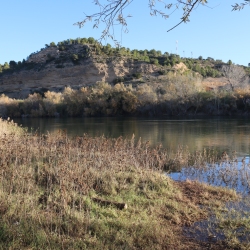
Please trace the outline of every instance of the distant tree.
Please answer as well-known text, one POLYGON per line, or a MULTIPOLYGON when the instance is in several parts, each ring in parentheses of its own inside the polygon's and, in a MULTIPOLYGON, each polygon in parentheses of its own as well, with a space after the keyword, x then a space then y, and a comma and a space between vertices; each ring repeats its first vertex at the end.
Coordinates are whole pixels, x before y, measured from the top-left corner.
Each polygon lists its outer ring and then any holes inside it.
POLYGON ((162 54, 162 53, 160 50, 156 51, 157 55, 157 56, 161 56, 162 54))
POLYGON ((204 58, 201 56, 199 56, 198 59, 201 60, 204 58))
POLYGON ((250 63, 248 63, 248 67, 250 67, 250 63))
POLYGON ((112 46, 108 43, 107 45, 102 47, 102 51, 106 54, 108 55, 111 54, 112 50, 112 46))
POLYGON ((189 69, 192 69, 193 65, 193 62, 191 60, 187 60, 186 59, 185 64, 189 69))
POLYGON ((112 49, 112 48, 111 44, 107 43, 106 47, 110 49, 112 49))
POLYGON ((77 54, 72 54, 71 58, 72 58, 73 61, 77 61, 79 58, 77 54))
POLYGON ((140 72, 136 72, 131 75, 136 78, 137 79, 138 79, 142 77, 142 73, 140 72))
POLYGON ((151 65, 152 64, 158 65, 159 63, 158 59, 154 58, 151 58, 150 61, 151 65))
POLYGON ((80 44, 81 43, 81 39, 79 38, 77 38, 76 41, 77 44, 80 44))
POLYGON ((59 51, 64 51, 65 50, 65 46, 61 45, 59 47, 59 51))
POLYGON ((86 44, 88 41, 88 39, 84 38, 82 38, 80 42, 82 44, 86 44))
POLYGON ((22 62, 20 61, 19 60, 17 65, 20 69, 22 66, 22 62))
POLYGON ((205 68, 206 72, 206 76, 209 77, 215 77, 219 75, 219 72, 218 71, 211 68, 211 67, 208 66, 205 68))
POLYGON ((202 67, 200 70, 201 75, 204 77, 208 76, 207 75, 207 74, 206 70, 202 67))
POLYGON ((148 50, 144 50, 143 52, 143 56, 148 56, 148 50))
POLYGON ((16 62, 12 60, 12 61, 9 62, 9 66, 11 69, 15 69, 17 67, 17 63, 16 62))
POLYGON ((211 57, 207 57, 207 60, 209 61, 213 61, 215 60, 211 57))
POLYGON ((10 68, 8 63, 6 61, 3 66, 3 69, 6 70, 10 68))
POLYGON ((138 59, 140 56, 140 54, 138 50, 136 49, 131 51, 132 53, 132 55, 134 59, 138 59))
POLYGON ((50 45, 52 47, 56 47, 56 46, 55 42, 51 42, 50 45))
POLYGON ((176 57, 172 57, 170 60, 170 65, 173 66, 178 63, 178 59, 176 57))
POLYGON ((236 65, 230 64, 232 65, 223 65, 221 69, 222 72, 227 79, 229 83, 231 90, 234 91, 236 87, 237 88, 243 88, 248 85, 248 79, 245 70, 241 67, 236 65))
POLYGON ((232 65, 232 61, 230 59, 228 62, 229 65, 232 65))
POLYGON ((95 43, 95 39, 93 37, 89 37, 88 39, 88 43, 93 44, 95 43))
POLYGON ((150 56, 152 56, 156 57, 158 55, 156 50, 155 49, 151 49, 149 52, 150 56))
POLYGON ((201 73, 201 67, 197 64, 193 66, 192 70, 196 72, 201 73))

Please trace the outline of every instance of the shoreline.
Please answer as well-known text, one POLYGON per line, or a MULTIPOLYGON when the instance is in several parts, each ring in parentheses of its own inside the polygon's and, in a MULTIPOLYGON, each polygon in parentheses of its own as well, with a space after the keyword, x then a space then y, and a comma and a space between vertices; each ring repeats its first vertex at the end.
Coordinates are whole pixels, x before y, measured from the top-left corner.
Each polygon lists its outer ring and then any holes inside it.
POLYGON ((214 187, 193 181, 176 182, 161 173, 165 163, 173 161, 166 150, 158 148, 149 148, 147 143, 122 138, 110 139, 103 137, 77 137, 73 140, 67 137, 63 130, 55 135, 40 136, 29 134, 12 122, 0 120, 0 135, 2 142, 0 146, 1 157, 0 222, 1 233, 0 247, 47 249, 67 248, 82 249, 125 249, 199 249, 207 245, 231 248, 238 246, 242 247, 247 246, 245 242, 241 243, 231 242, 230 237, 225 240, 213 242, 206 240, 202 242, 183 236, 183 226, 191 226, 194 222, 209 218, 210 213, 222 217, 227 210, 226 205, 227 201, 241 200, 235 191, 219 187, 214 187), (126 203, 127 209, 118 209, 112 203, 118 204, 126 203), (96 202, 93 198, 102 203, 96 202))

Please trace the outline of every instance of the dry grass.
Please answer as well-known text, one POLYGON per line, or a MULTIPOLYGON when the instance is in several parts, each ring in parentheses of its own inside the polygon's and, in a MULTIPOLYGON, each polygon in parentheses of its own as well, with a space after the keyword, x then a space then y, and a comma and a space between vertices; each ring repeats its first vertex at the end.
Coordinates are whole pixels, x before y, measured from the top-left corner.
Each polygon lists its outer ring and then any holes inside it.
MULTIPOLYGON (((240 193, 243 197, 240 202, 229 202, 225 211, 215 211, 215 214, 208 219, 210 220, 204 220, 195 223, 191 228, 187 229, 188 233, 194 238, 199 239, 199 240, 209 238, 209 236, 213 236, 213 241, 220 241, 225 243, 233 249, 250 249, 250 229, 249 225, 250 209, 249 195, 250 187, 250 163, 248 158, 244 157, 241 159, 236 156, 234 151, 232 155, 228 155, 224 152, 216 161, 207 162, 204 164, 196 164, 191 167, 183 168, 179 177, 183 180, 187 177, 193 180, 197 180, 204 183, 205 182, 210 185, 219 186, 225 186, 235 190, 240 193)), ((189 195, 195 199, 200 196, 200 192, 197 188, 195 193, 189 195)), ((181 184, 182 188, 188 185, 189 182, 185 182, 181 184)), ((203 199, 209 196, 202 194, 203 199)), ((205 200, 202 204, 206 204, 205 200)), ((223 196, 223 192, 220 192, 223 196)))
MULTIPOLYGON (((1 120, 0 125, 4 132, 1 133, 0 160, 0 249, 7 249, 201 249, 201 243, 185 237, 182 233, 183 226, 189 226, 199 220, 207 218, 211 211, 222 211, 226 201, 234 200, 238 197, 234 191, 209 186, 193 182, 176 183, 163 174, 164 167, 175 163, 177 156, 169 156, 167 152, 160 147, 150 148, 147 142, 130 140, 122 138, 114 139, 109 139, 102 137, 93 138, 86 135, 70 139, 63 131, 59 131, 57 135, 40 135, 24 133, 20 136, 15 136, 16 127, 13 123, 1 120), (102 206, 92 200, 93 196, 107 200, 127 203, 127 210, 119 210, 112 205, 102 206), (7 133, 8 127, 11 132, 7 133)), ((191 158, 182 155, 182 160, 191 158)))
POLYGON ((4 119, 0 118, 0 139, 1 137, 10 136, 20 136, 25 134, 26 131, 27 130, 19 126, 18 125, 8 118, 7 120, 2 120, 4 119))

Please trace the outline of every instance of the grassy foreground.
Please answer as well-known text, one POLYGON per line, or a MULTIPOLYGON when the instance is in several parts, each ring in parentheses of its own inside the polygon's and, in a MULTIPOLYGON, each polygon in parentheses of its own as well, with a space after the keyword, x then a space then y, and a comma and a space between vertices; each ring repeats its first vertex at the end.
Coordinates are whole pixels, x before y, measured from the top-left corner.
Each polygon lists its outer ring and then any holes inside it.
POLYGON ((116 139, 108 139, 104 137, 93 138, 86 135, 72 139, 68 138, 64 132, 60 131, 55 135, 38 136, 29 134, 12 122, 0 120, 0 249, 178 249, 229 249, 247 249, 248 245, 228 240, 199 242, 194 239, 186 237, 183 233, 183 227, 187 228, 195 222, 206 218, 213 213, 219 215, 225 213, 225 202, 240 199, 234 191, 210 186, 189 181, 176 183, 163 173, 164 167, 176 163, 175 156, 171 156, 160 147, 150 148, 148 143, 120 138, 116 139), (120 209, 112 202, 127 203, 127 209, 120 209), (96 198, 110 202, 96 203, 96 198))

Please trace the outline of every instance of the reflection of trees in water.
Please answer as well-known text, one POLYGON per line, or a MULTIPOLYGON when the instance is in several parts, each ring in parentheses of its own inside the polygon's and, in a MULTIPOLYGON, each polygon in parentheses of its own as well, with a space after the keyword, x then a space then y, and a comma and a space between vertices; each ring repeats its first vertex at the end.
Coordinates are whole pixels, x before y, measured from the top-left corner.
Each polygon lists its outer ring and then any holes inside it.
POLYGON ((94 136, 104 135, 108 137, 117 137, 122 136, 131 138, 134 133, 136 138, 137 139, 141 137, 143 141, 150 141, 151 145, 155 145, 161 143, 164 147, 172 150, 176 150, 180 144, 188 147, 190 151, 201 150, 205 147, 213 147, 220 151, 230 151, 235 150, 238 152, 246 154, 249 153, 250 143, 249 139, 250 131, 250 122, 245 120, 227 119, 214 119, 184 120, 169 120, 122 118, 103 117, 101 118, 78 118, 56 119, 48 119, 44 118, 40 119, 30 119, 18 120, 18 122, 23 124, 23 126, 33 127, 35 129, 39 128, 42 134, 48 131, 51 133, 55 133, 60 129, 66 129, 69 136, 81 135, 84 133, 94 136))
POLYGON ((212 185, 231 188, 243 194, 249 194, 250 190, 250 167, 249 158, 244 157, 240 161, 236 158, 228 158, 225 162, 224 160, 213 164, 208 163, 204 165, 197 165, 183 168, 176 178, 174 174, 172 177, 177 180, 184 180, 188 179, 193 180, 197 180, 200 182, 204 182, 212 185))

